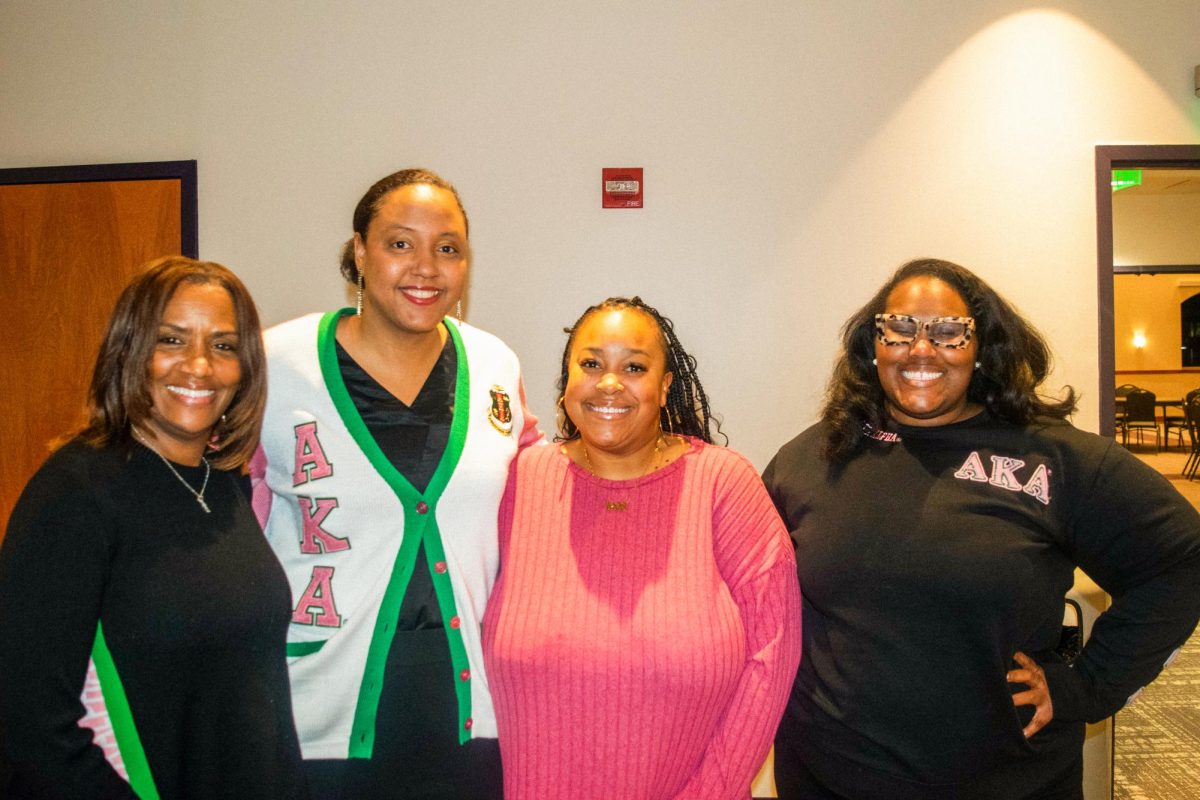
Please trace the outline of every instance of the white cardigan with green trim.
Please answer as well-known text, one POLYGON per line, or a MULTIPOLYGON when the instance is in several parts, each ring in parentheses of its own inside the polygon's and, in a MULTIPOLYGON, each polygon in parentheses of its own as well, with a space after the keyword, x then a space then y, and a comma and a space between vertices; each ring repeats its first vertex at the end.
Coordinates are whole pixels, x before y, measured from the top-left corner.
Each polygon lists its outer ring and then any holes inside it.
POLYGON ((266 335, 269 370, 269 393, 262 439, 271 505, 263 528, 289 578, 295 608, 288 643, 294 710, 303 754, 306 759, 370 758, 383 667, 394 630, 394 620, 414 566, 418 542, 423 539, 450 646, 458 691, 460 740, 497 735, 482 655, 480 625, 498 568, 497 511, 510 463, 527 428, 537 423, 523 408, 518 358, 498 338, 465 324, 447 320, 459 357, 454 420, 446 452, 425 493, 419 493, 391 466, 370 437, 349 398, 336 365, 333 337, 337 320, 348 311, 314 314, 273 327, 266 335))

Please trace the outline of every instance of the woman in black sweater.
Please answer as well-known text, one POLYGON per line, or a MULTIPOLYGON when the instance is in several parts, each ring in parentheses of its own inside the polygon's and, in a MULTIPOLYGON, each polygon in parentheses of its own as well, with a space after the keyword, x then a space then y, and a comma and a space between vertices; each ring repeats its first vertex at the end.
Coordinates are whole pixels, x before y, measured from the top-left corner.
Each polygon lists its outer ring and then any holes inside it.
POLYGON ((904 265, 844 327, 843 346, 820 422, 783 447, 763 476, 796 544, 803 599, 803 660, 776 742, 776 774, 780 798, 971 798, 1080 798, 1083 725, 1110 715, 1153 678, 1193 630, 1200 610, 1200 517, 1167 481, 1110 440, 1079 431, 1064 420, 1075 408, 1073 391, 1058 401, 1037 394, 1049 368, 1049 351, 1038 333, 977 276, 952 263, 924 259, 904 265), (1114 598, 1112 606, 1095 624, 1089 641, 1073 664, 1057 655, 1065 597, 1078 565, 1114 598))
POLYGON ((11 516, 0 558, 0 733, 13 773, 2 795, 9 798, 292 798, 304 796, 283 651, 290 608, 289 587, 252 514, 242 468, 256 449, 265 395, 265 367, 257 312, 241 281, 221 265, 168 256, 153 263, 124 290, 113 313, 92 377, 88 425, 44 464, 29 482, 11 516))

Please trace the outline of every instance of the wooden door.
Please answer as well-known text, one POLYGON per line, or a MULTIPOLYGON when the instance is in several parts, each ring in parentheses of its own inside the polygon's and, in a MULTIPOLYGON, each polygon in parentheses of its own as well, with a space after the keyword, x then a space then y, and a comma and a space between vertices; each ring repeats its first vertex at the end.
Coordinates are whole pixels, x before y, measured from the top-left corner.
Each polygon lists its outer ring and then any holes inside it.
POLYGON ((87 388, 102 335, 119 292, 142 263, 159 256, 183 253, 195 257, 195 162, 161 162, 152 164, 105 165, 40 169, 0 170, 0 281, 4 294, 4 340, 0 350, 0 418, 3 422, 4 465, 0 472, 0 541, 14 503, 31 475, 46 458, 53 441, 79 427, 84 418, 87 388))

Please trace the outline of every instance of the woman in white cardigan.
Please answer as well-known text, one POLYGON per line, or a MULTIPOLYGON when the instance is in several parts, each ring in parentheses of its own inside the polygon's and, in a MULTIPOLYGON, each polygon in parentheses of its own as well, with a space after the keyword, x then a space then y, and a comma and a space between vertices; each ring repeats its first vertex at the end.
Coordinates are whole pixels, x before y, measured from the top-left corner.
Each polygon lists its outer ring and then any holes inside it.
POLYGON ((297 728, 314 797, 498 798, 502 785, 494 719, 480 647, 480 621, 497 572, 497 510, 510 463, 519 447, 539 439, 535 419, 524 407, 518 359, 500 340, 455 319, 471 263, 467 217, 454 186, 427 170, 403 170, 377 181, 358 202, 353 219, 354 236, 344 247, 341 271, 357 289, 357 308, 305 316, 268 330, 269 396, 263 435, 266 475, 256 499, 268 538, 289 576, 295 605, 287 644, 297 728))

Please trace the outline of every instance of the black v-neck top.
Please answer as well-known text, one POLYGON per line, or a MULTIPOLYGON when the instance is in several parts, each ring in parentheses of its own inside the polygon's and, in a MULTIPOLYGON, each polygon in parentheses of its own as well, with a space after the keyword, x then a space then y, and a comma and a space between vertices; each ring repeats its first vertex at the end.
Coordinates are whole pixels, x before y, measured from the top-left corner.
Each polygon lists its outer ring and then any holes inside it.
POLYGON ((452 422, 457 366, 457 355, 452 338, 448 336, 438 359, 411 406, 398 399, 360 366, 338 341, 336 347, 339 369, 352 400, 372 436, 392 465, 420 492, 425 492, 448 442, 452 422))
MULTIPOLYGON (((372 436, 389 462, 420 492, 425 491, 436 470, 449 440, 453 417, 458 360, 452 337, 448 336, 439 357, 411 406, 398 399, 363 369, 338 341, 336 347, 339 369, 350 397, 372 436)), ((423 542, 418 551, 417 562, 404 597, 397 622, 397 632, 445 627, 429 570, 420 568, 427 560, 423 542)))

